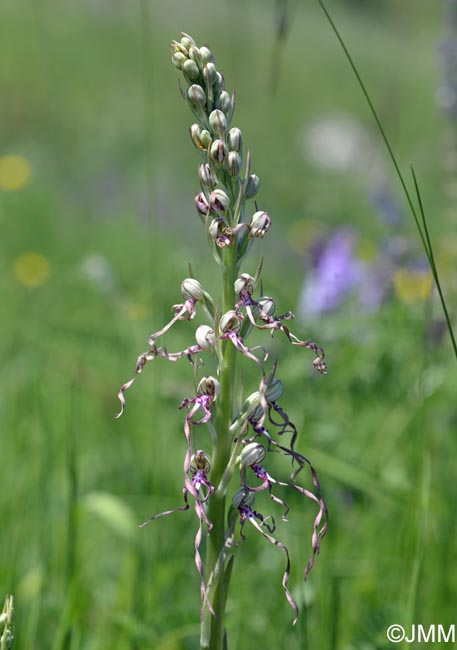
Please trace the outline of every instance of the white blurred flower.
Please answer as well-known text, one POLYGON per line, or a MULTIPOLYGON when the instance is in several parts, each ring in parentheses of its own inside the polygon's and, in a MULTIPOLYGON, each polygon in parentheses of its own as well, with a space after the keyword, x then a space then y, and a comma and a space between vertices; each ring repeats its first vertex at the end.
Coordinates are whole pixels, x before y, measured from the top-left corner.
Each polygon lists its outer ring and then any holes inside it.
POLYGON ((116 284, 115 275, 112 266, 106 258, 100 254, 91 254, 82 259, 80 266, 80 272, 87 280, 98 288, 102 293, 112 293, 116 288, 116 284))
POLYGON ((304 128, 301 140, 305 157, 315 166, 319 168, 337 171, 355 167, 362 167, 371 161, 373 153, 369 136, 364 127, 352 117, 341 114, 339 115, 320 118, 304 128))

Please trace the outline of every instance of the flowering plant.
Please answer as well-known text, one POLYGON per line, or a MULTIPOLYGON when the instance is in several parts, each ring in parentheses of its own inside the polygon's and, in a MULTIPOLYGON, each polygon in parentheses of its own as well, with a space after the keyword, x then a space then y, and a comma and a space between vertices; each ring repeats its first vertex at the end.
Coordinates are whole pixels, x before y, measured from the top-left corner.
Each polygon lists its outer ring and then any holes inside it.
POLYGON ((289 589, 290 561, 288 547, 275 537, 275 519, 255 509, 256 494, 265 491, 282 512, 280 517, 284 522, 290 506, 277 494, 277 487, 288 488, 311 500, 317 508, 311 539, 311 555, 303 572, 306 580, 327 529, 327 508, 315 469, 307 458, 294 449, 298 430, 279 403, 283 390, 282 382, 276 375, 278 361, 270 362, 268 352, 261 346, 249 347, 246 341, 253 330, 266 330, 272 336, 279 331, 293 346, 307 348, 314 353, 313 367, 320 373, 327 372, 323 349, 311 340, 302 340, 288 329, 293 312, 277 315, 273 298, 256 294, 262 267, 260 263, 254 276, 241 272, 241 263, 251 251, 255 240, 265 238, 272 224, 269 213, 258 208, 248 209, 249 203, 259 192, 259 177, 251 171, 250 151, 244 157, 242 130, 232 125, 236 95, 227 93, 224 78, 216 66, 213 55, 207 47, 198 47, 190 36, 182 33, 182 39, 171 43, 172 61, 184 77, 185 89, 180 91, 196 119, 190 130, 191 139, 203 159, 198 170, 201 190, 195 198, 196 209, 208 238, 209 246, 222 275, 222 297, 216 302, 194 277, 185 278, 180 285, 183 302, 172 306, 173 315, 169 322, 148 338, 149 348, 138 357, 133 377, 121 387, 118 395, 121 405, 118 417, 123 413, 126 403, 125 395, 147 363, 161 357, 174 362, 186 357, 194 367, 196 394, 184 398, 179 406, 185 413, 183 426, 185 437, 183 505, 151 516, 142 526, 158 518, 193 506, 198 522, 195 540, 195 562, 201 583, 201 647, 216 650, 227 647, 224 612, 236 547, 245 540, 246 522, 284 553, 286 563, 282 580, 285 596, 293 611, 293 623, 298 619, 298 607, 289 589), (193 321, 198 308, 205 313, 208 323, 195 328, 195 342, 183 350, 171 352, 159 344, 159 339, 179 320, 193 321), (260 375, 258 389, 239 402, 237 363, 240 357, 257 367, 260 375), (272 453, 282 455, 291 462, 291 474, 287 482, 274 478, 268 468, 272 453), (199 376, 201 364, 197 361, 204 354, 216 355, 217 376, 199 376), (306 466, 310 471, 313 489, 306 489, 298 483, 299 474, 306 466), (210 434, 211 452, 203 450, 201 427, 206 424, 210 434), (202 554, 202 543, 206 537, 206 558, 202 554))

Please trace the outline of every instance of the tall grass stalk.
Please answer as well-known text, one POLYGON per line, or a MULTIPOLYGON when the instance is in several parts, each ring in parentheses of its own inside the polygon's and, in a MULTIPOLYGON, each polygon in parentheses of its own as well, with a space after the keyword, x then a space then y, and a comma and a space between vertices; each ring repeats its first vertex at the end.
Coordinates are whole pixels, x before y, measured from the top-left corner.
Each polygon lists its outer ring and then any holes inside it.
POLYGON ((364 82, 339 30, 322 0, 317 0, 324 14, 339 42, 364 96, 386 147, 415 223, 437 288, 454 354, 457 361, 457 344, 437 269, 423 205, 415 172, 411 164, 411 169, 416 197, 418 202, 420 218, 412 197, 398 163, 392 147, 364 82))

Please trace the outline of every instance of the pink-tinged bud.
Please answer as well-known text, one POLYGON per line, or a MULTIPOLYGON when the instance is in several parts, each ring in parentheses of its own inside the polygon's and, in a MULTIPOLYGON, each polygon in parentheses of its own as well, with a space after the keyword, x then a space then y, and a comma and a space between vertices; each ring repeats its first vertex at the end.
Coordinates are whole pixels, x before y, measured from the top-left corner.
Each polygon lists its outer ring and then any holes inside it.
POLYGON ((207 163, 202 163, 199 167, 198 174, 201 185, 203 189, 211 190, 217 185, 217 180, 209 164, 207 163))
POLYGON ((241 130, 237 127, 232 127, 229 131, 227 135, 227 143, 230 151, 241 152, 242 146, 242 134, 241 130))
POLYGON ((239 175, 241 169, 242 163, 239 153, 234 151, 230 151, 226 160, 225 164, 228 172, 230 176, 234 177, 239 175))
POLYGON ((205 196, 203 192, 200 192, 195 198, 195 205, 197 210, 199 214, 206 216, 209 212, 209 205, 205 196))
POLYGON ((206 95, 202 87, 197 84, 192 84, 189 88, 187 92, 188 99, 193 105, 204 107, 206 104, 206 95))
POLYGON ((227 194, 223 190, 217 189, 211 193, 210 198, 210 208, 212 212, 218 213, 227 211, 230 204, 230 200, 227 194))
POLYGON ((225 114, 221 110, 215 109, 210 113, 209 118, 209 123, 210 127, 214 134, 220 138, 224 138, 227 127, 227 120, 225 114))
POLYGON ((218 140, 214 140, 211 146, 210 152, 211 158, 217 165, 221 166, 227 156, 227 148, 225 142, 219 139, 218 140))
POLYGON ((233 240, 233 234, 231 229, 223 218, 219 217, 220 218, 213 219, 210 224, 208 230, 210 237, 215 241, 216 245, 222 248, 226 246, 231 244, 233 240))
POLYGON ((261 211, 257 211, 253 216, 251 221, 250 228, 249 238, 258 237, 263 238, 268 231, 271 225, 271 219, 267 212, 261 211))

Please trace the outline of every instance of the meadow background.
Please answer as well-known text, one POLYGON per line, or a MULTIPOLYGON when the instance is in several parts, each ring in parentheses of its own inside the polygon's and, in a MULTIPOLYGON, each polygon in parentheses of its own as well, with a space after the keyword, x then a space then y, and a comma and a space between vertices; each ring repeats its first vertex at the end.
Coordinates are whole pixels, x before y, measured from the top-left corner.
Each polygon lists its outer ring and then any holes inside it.
MULTIPOLYGON (((15 650, 191 650, 198 647, 198 580, 193 561, 194 514, 181 512, 139 531, 137 524, 157 511, 180 504, 184 445, 178 402, 193 390, 188 364, 151 363, 128 395, 128 410, 115 422, 118 386, 128 379, 149 334, 167 320, 191 261, 196 277, 215 293, 219 282, 193 205, 198 157, 187 132, 192 119, 177 89, 177 74, 169 59, 169 41, 184 30, 211 47, 231 89, 237 89, 236 125, 241 127, 261 183, 258 206, 270 212, 274 223, 268 238, 257 245, 255 258, 265 255, 263 286, 276 299, 279 311, 296 310, 296 334, 315 339, 326 348, 329 375, 314 376, 307 352, 292 350, 277 336, 285 391, 281 402, 301 429, 298 447, 317 467, 330 510, 330 529, 308 584, 302 585, 301 571, 308 558, 312 507, 300 514, 301 499, 290 499, 296 513, 280 534, 290 547, 293 566, 291 586, 303 612, 295 629, 281 586, 284 556, 252 531, 238 553, 228 611, 230 648, 368 650, 390 648, 384 632, 391 623, 454 624, 457 592, 456 551, 456 365, 417 234, 381 142, 355 80, 316 1, 223 0, 60 0, 3 0, 0 9, 0 376, 0 600, 9 592, 15 595, 15 650)), ((456 310, 457 182, 455 83, 457 76, 456 3, 421 0, 328 0, 328 4, 361 70, 405 173, 410 160, 415 162, 451 315, 456 310)), ((192 327, 183 323, 166 337, 168 347, 179 350, 193 339, 192 327)))

